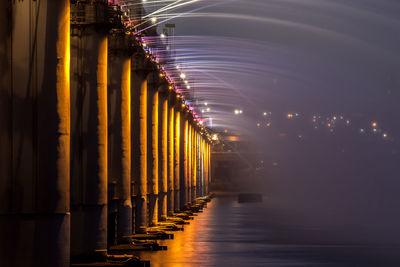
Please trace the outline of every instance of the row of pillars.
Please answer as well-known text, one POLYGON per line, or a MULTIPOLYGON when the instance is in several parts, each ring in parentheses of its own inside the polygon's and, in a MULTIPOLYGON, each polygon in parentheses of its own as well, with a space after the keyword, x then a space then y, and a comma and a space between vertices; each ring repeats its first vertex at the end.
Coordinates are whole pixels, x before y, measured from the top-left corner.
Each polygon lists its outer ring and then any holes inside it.
POLYGON ((133 233, 145 233, 147 227, 155 225, 173 213, 183 209, 197 197, 208 194, 208 183, 210 179, 210 143, 202 134, 192 115, 185 107, 178 94, 168 89, 168 83, 150 63, 143 51, 132 49, 133 40, 122 31, 110 31, 96 25, 70 26, 70 0, 0 1, 0 239, 0 266, 69 266, 71 257, 106 255, 108 246, 117 243, 129 242, 133 233))

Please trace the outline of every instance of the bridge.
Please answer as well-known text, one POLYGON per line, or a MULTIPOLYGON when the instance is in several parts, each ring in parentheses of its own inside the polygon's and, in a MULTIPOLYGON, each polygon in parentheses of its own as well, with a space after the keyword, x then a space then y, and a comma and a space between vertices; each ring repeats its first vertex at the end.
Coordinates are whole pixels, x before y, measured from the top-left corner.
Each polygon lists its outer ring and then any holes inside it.
MULTIPOLYGON (((182 77, 172 77, 164 67, 168 60, 168 56, 158 58, 151 53, 152 48, 145 37, 156 36, 155 30, 146 22, 135 20, 144 10, 138 3, 122 10, 116 1, 24 0, 20 1, 1 1, 0 6, 0 95, 0 266, 143 266, 147 264, 134 256, 134 251, 142 249, 164 249, 155 242, 142 241, 138 246, 138 240, 170 238, 172 230, 181 230, 185 221, 202 208, 208 200, 211 166, 212 131, 201 124, 201 119, 190 104, 195 99, 181 88, 186 85, 182 77)), ((153 46, 163 46, 157 42, 153 42, 153 46)))

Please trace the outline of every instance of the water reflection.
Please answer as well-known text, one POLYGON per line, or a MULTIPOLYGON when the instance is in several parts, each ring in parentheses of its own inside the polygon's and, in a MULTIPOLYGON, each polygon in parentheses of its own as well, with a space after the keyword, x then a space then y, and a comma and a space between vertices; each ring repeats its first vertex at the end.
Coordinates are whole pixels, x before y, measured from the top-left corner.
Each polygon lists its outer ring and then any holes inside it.
POLYGON ((214 199, 203 212, 197 216, 191 224, 186 226, 184 232, 176 232, 174 240, 161 241, 168 246, 168 251, 150 252, 143 252, 140 256, 145 259, 151 260, 151 266, 159 267, 164 266, 276 266, 400 266, 400 247, 392 246, 371 246, 339 242, 331 238, 338 229, 330 229, 297 225, 295 221, 280 221, 282 217, 268 207, 267 201, 259 204, 238 204, 234 196, 225 196, 214 199))

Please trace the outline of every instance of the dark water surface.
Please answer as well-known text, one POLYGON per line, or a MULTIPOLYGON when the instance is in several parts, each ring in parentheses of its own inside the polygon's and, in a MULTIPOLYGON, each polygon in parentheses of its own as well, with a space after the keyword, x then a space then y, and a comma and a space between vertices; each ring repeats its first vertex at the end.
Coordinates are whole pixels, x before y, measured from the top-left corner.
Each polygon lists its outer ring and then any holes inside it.
POLYGON ((297 225, 295 221, 282 220, 268 205, 267 199, 262 203, 238 203, 235 195, 225 195, 214 198, 208 205, 190 224, 185 226, 185 232, 176 232, 174 240, 168 240, 160 242, 168 247, 168 251, 150 252, 144 252, 139 255, 143 258, 151 261, 151 266, 254 266, 400 266, 400 247, 392 245, 361 245, 354 242, 346 242, 335 240, 335 230, 340 237, 340 229, 324 229, 313 227, 297 225))

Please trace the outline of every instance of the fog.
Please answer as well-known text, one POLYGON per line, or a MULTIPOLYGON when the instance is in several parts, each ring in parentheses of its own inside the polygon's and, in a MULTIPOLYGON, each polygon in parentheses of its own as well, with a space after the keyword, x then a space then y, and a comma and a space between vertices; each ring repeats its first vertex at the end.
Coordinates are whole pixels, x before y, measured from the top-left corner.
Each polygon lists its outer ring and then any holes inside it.
POLYGON ((399 241, 400 169, 399 165, 400 109, 398 103, 400 99, 400 2, 388 0, 246 0, 195 1, 159 15, 160 30, 164 22, 176 23, 174 45, 176 62, 192 83, 192 89, 184 92, 201 100, 191 104, 203 115, 205 125, 216 131, 238 131, 262 151, 265 174, 263 180, 267 206, 264 219, 279 228, 300 226, 306 229, 320 229, 316 234, 301 237, 302 242, 361 244, 393 244, 399 241), (242 114, 235 114, 234 110, 243 110, 242 114), (205 106, 211 109, 204 113, 205 106))

